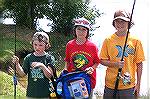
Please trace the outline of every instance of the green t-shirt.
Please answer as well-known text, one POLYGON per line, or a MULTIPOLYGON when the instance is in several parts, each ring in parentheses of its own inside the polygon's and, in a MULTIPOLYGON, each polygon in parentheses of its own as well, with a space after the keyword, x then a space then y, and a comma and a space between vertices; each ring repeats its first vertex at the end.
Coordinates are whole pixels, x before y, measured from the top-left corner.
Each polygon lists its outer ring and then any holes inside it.
POLYGON ((54 66, 54 64, 55 60, 53 56, 52 56, 47 53, 45 55, 41 56, 36 56, 32 53, 30 54, 28 54, 24 59, 23 65, 23 69, 26 74, 28 74, 28 81, 27 92, 26 96, 31 97, 40 98, 44 98, 49 96, 49 81, 45 76, 42 70, 43 69, 37 68, 32 68, 31 66, 32 62, 40 62, 44 64, 46 67, 48 63, 49 64, 50 64, 54 66))

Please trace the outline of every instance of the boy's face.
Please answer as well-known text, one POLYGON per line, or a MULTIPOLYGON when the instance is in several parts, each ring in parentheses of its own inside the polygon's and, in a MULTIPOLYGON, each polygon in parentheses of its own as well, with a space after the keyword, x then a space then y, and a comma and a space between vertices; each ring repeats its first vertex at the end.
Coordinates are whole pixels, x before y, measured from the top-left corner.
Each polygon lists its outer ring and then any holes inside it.
POLYGON ((44 52, 46 48, 46 44, 43 42, 41 41, 40 43, 38 40, 34 40, 32 46, 33 44, 34 51, 38 53, 43 53, 44 52))
POLYGON ((87 36, 87 32, 88 32, 87 28, 81 26, 77 26, 76 28, 76 32, 77 38, 85 38, 87 36))
POLYGON ((115 28, 119 31, 121 32, 122 30, 122 32, 127 31, 128 27, 128 22, 121 19, 117 19, 113 22, 115 22, 115 28))

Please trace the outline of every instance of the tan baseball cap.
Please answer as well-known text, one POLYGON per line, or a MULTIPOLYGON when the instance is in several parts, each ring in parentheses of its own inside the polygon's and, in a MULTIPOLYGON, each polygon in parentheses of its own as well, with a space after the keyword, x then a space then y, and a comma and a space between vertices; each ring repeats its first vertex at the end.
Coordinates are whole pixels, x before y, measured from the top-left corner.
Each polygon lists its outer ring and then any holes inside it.
POLYGON ((126 12, 128 11, 123 10, 119 10, 115 12, 114 15, 114 19, 112 20, 121 19, 125 21, 128 21, 129 23, 130 19, 130 13, 126 12))
POLYGON ((33 36, 32 41, 36 40, 46 42, 44 43, 49 43, 49 36, 44 32, 36 32, 33 36))
MULTIPOLYGON (((122 10, 117 10, 114 14, 114 16, 112 24, 115 28, 114 20, 115 21, 117 19, 121 19, 128 22, 130 21, 130 16, 131 16, 129 12, 128 11, 123 9, 124 10, 120 9, 122 10)), ((134 24, 133 20, 131 20, 131 22, 129 26, 131 28, 134 24)))

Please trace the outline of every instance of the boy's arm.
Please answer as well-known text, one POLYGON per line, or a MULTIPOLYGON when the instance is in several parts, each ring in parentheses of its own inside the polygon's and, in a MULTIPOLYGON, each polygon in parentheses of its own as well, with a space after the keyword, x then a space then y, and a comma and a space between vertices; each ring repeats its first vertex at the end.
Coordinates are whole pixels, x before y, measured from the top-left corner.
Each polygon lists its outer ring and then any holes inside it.
POLYGON ((143 68, 143 63, 141 62, 136 64, 137 68, 137 82, 135 88, 135 90, 134 90, 137 96, 139 96, 140 87, 141 81, 142 72, 143 68))
POLYGON ((141 80, 142 73, 143 67, 143 63, 141 62, 142 63, 137 63, 137 84, 140 84, 141 80))
POLYGON ((109 60, 103 59, 101 59, 101 63, 102 65, 110 67, 110 68, 116 66, 114 67, 121 68, 124 66, 124 61, 114 62, 109 60))
POLYGON ((53 76, 53 71, 51 67, 50 66, 46 67, 43 63, 44 66, 41 66, 41 70, 42 69, 45 76, 49 79, 53 76))
POLYGON ((69 63, 67 62, 65 62, 65 65, 64 70, 68 70, 69 63))
POLYGON ((20 77, 23 77, 27 74, 25 74, 23 69, 20 65, 19 62, 19 58, 17 56, 13 56, 13 58, 12 62, 15 64, 17 73, 20 77))
POLYGON ((17 63, 16 66, 17 75, 18 73, 20 77, 22 77, 26 76, 26 75, 23 70, 19 63, 17 63))
POLYGON ((91 67, 94 69, 96 69, 99 64, 100 63, 96 63, 91 67))

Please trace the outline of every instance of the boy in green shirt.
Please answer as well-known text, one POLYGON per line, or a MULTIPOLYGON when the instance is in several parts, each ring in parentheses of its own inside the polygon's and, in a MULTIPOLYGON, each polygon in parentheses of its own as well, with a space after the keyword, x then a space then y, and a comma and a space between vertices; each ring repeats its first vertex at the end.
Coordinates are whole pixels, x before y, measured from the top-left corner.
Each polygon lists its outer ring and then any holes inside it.
POLYGON ((28 74, 28 78, 27 95, 26 93, 27 99, 46 99, 50 98, 49 97, 49 80, 53 75, 53 71, 51 67, 54 65, 54 57, 45 52, 45 50, 49 48, 49 37, 46 33, 42 32, 36 32, 33 36, 32 40, 32 44, 33 46, 34 52, 27 55, 24 59, 23 65, 22 67, 19 63, 19 58, 17 56, 13 56, 13 63, 17 64, 16 65, 16 69, 18 74, 22 77, 28 74))

